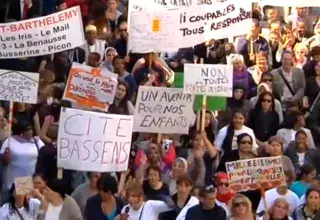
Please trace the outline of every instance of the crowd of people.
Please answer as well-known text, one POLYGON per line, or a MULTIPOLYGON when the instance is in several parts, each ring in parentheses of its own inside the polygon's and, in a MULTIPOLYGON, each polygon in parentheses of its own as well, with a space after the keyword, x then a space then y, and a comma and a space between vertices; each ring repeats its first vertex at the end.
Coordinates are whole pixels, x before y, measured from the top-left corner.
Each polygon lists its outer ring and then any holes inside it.
POLYGON ((50 14, 80 5, 86 41, 83 47, 39 57, 26 57, 14 59, 0 59, 0 69, 34 72, 39 72, 38 104, 14 103, 12 132, 9 128, 8 116, 10 109, 9 102, 1 101, 0 118, 1 163, 0 168, 1 199, 0 220, 82 220, 157 220, 187 220, 204 219, 227 220, 320 220, 320 212, 320 35, 319 8, 285 7, 253 5, 251 31, 245 36, 238 36, 231 39, 210 40, 190 48, 181 48, 175 52, 139 54, 127 53, 128 39, 128 0, 58 0, 54 1, 30 0, 8 0, 0 3, 0 23, 19 21, 50 14), (118 83, 114 101, 109 107, 107 114, 133 115, 136 95, 140 86, 171 87, 175 72, 183 72, 184 63, 201 63, 207 64, 227 64, 233 66, 233 96, 227 99, 226 108, 215 111, 205 111, 204 131, 197 130, 197 120, 190 128, 188 135, 162 134, 160 143, 156 134, 140 133, 133 134, 128 170, 120 173, 83 172, 71 170, 63 170, 62 178, 57 178, 57 146, 60 111, 62 107, 78 107, 62 98, 66 82, 73 61, 118 74, 118 83), (287 184, 267 189, 263 195, 257 190, 237 193, 230 186, 225 163, 239 160, 281 156, 287 184), (30 194, 17 194, 13 179, 32 175, 34 188, 30 194))

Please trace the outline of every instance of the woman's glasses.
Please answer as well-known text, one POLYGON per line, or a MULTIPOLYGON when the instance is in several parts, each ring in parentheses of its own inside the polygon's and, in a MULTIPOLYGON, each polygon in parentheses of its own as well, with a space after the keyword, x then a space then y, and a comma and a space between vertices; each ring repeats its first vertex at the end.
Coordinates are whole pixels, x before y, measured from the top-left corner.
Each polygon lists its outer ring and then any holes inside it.
POLYGON ((242 201, 243 202, 236 202, 234 203, 234 207, 246 206, 247 205, 246 202, 242 201))
POLYGON ((247 144, 251 145, 253 143, 250 141, 240 141, 240 144, 247 144))
POLYGON ((220 186, 225 187, 229 187, 229 183, 220 182, 219 185, 220 186))
POLYGON ((271 103, 273 101, 269 99, 262 99, 262 103, 263 102, 271 103))

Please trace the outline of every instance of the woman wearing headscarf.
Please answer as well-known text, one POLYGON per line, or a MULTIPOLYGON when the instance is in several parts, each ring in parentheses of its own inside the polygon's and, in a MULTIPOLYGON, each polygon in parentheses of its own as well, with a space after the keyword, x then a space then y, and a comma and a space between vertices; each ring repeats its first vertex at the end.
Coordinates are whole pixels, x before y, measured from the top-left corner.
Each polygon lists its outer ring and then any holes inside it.
POLYGON ((185 175, 188 171, 188 164, 187 160, 181 157, 177 157, 179 158, 176 158, 172 165, 172 167, 167 179, 163 181, 166 182, 169 186, 169 190, 171 196, 177 192, 177 180, 180 176, 185 175))
POLYGON ((105 50, 105 54, 104 52, 105 58, 103 62, 101 62, 100 67, 103 70, 107 70, 111 72, 114 72, 113 61, 113 59, 117 56, 117 52, 115 48, 111 47, 107 47, 105 50))

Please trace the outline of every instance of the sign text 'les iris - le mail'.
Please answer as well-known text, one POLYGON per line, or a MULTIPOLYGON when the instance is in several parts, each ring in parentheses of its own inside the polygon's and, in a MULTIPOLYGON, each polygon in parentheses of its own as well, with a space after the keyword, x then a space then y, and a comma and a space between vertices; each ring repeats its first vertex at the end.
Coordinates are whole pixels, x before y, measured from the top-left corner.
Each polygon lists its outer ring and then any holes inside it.
POLYGON ((194 117, 193 108, 194 96, 190 94, 184 94, 183 89, 175 88, 160 88, 156 87, 140 86, 137 97, 137 101, 135 106, 134 123, 134 131, 137 132, 158 133, 167 134, 188 134, 190 126, 194 117))
POLYGON ((6 70, 0 69, 0 100, 4 100, 9 101, 26 103, 35 104, 37 103, 38 88, 39 82, 39 73, 34 73, 18 71, 6 70))
POLYGON ((250 30, 252 19, 252 10, 251 3, 246 1, 232 0, 212 5, 198 5, 191 7, 170 9, 138 11, 130 13, 130 31, 128 43, 128 50, 137 53, 144 53, 152 51, 158 52, 165 51, 169 49, 175 49, 189 47, 202 43, 211 39, 220 39, 247 34, 250 30))
POLYGON ((81 171, 104 172, 118 172, 127 170, 131 146, 131 142, 133 123, 133 116, 100 113, 80 110, 67 108, 62 108, 59 124, 58 145, 58 156, 57 165, 62 168, 81 171))
POLYGON ((84 45, 85 41, 83 30, 82 19, 80 9, 80 7, 74 7, 46 16, 21 21, 17 22, 5 23, 0 23, 0 59, 31 57, 51 54, 75 48, 84 45))
POLYGON ((232 97, 233 89, 233 65, 225 65, 219 64, 215 65, 209 64, 184 64, 184 93, 190 94, 211 96, 232 97))

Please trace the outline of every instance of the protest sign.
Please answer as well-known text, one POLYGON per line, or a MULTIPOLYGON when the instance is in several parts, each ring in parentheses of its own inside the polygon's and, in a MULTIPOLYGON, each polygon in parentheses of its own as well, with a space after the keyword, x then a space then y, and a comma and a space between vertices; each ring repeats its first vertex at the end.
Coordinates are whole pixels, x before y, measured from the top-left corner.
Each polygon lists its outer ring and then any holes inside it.
POLYGON ((261 3, 264 5, 269 5, 283 7, 316 7, 320 6, 320 1, 318 0, 292 0, 288 1, 270 0, 251 0, 252 2, 256 2, 261 3))
POLYGON ((0 70, 0 100, 4 100, 8 101, 28 103, 34 104, 37 103, 38 81, 39 83, 39 74, 35 73, 17 71, 5 70, 0 70))
POLYGON ((15 22, 0 24, 0 59, 32 57, 55 53, 71 49, 84 45, 84 38, 82 21, 80 7, 74 7, 47 16, 15 22))
POLYGON ((17 195, 22 195, 29 194, 33 189, 33 183, 32 176, 26 176, 24 177, 14 178, 15 190, 15 191, 17 195))
POLYGON ((246 191, 260 189, 260 188, 267 189, 276 187, 285 184, 285 177, 282 162, 281 156, 277 157, 273 157, 259 158, 244 160, 240 160, 226 163, 226 170, 228 174, 229 178, 230 187, 236 192, 246 191))
POLYGON ((106 70, 95 69, 78 63, 73 63, 72 67, 70 71, 69 76, 65 90, 64 95, 64 99, 77 103, 79 105, 92 108, 99 109, 104 111, 108 111, 109 104, 113 103, 114 98, 117 86, 117 75, 106 70))
POLYGON ((133 122, 133 116, 118 115, 92 112, 74 109, 63 108, 60 115, 58 139, 58 155, 57 166, 66 169, 83 171, 104 172, 117 172, 127 170, 127 169, 131 146, 131 141, 133 122))
POLYGON ((184 93, 190 94, 205 95, 209 96, 232 97, 233 91, 232 93, 233 83, 233 65, 227 65, 195 64, 184 64, 184 93))
POLYGON ((251 2, 234 0, 228 0, 228 1, 211 5, 198 5, 193 7, 174 9, 168 9, 149 11, 140 11, 129 14, 131 18, 128 50, 137 53, 145 53, 151 50, 156 52, 165 51, 171 48, 183 48, 193 46, 202 43, 211 39, 221 39, 236 36, 244 35, 248 33, 250 29, 252 20, 252 15, 251 2), (161 29, 155 33, 152 28, 155 20, 160 20, 161 29), (144 28, 145 34, 142 33, 142 28, 144 28), (140 46, 144 44, 148 44, 142 47, 140 46), (150 42, 155 40, 156 43, 150 42), (157 46, 156 44, 162 45, 157 46))
POLYGON ((134 121, 134 131, 138 132, 159 133, 170 134, 168 133, 179 134, 188 134, 190 123, 191 125, 194 114, 192 107, 193 106, 194 96, 189 94, 183 94, 183 89, 175 88, 163 88, 140 86, 138 91, 137 100, 135 108, 134 121))

